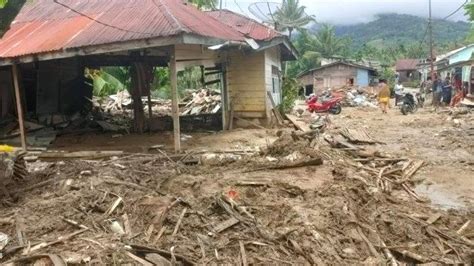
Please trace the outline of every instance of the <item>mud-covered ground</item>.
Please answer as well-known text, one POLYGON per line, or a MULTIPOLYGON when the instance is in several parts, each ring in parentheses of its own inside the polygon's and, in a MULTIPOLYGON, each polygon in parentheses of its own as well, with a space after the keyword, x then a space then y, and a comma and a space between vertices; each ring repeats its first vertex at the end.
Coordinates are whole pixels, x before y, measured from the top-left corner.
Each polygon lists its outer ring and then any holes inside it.
POLYGON ((124 150, 126 155, 98 160, 73 160, 32 163, 28 165, 31 175, 26 179, 7 184, 15 198, 0 204, 0 233, 9 236, 0 262, 16 261, 16 265, 39 263, 52 264, 53 258, 39 254, 48 254, 59 260, 75 264, 119 265, 123 264, 168 265, 176 259, 177 264, 225 265, 292 265, 420 263, 471 264, 473 260, 473 209, 473 169, 472 114, 456 115, 421 110, 416 115, 402 116, 395 108, 385 115, 374 109, 345 108, 340 116, 331 116, 332 123, 324 135, 299 136, 289 128, 281 135, 278 130, 242 129, 229 132, 193 134, 182 141, 188 155, 173 160, 171 136, 165 134, 113 136, 106 134, 60 137, 52 149, 72 150, 124 150), (352 152, 329 145, 324 136, 337 136, 343 127, 366 130, 373 138, 384 144, 358 145, 361 149, 375 150, 405 159, 404 164, 423 159, 427 164, 411 178, 405 180, 406 173, 402 163, 358 163, 352 152), (431 202, 416 200, 401 187, 417 185, 417 193, 430 198, 431 202), (296 161, 311 161, 321 157, 324 164, 315 163, 309 166, 280 168, 296 161), (382 177, 383 171, 398 169, 399 174, 382 177), (190 158, 200 158, 201 164, 185 164, 190 158), (148 148, 158 144, 164 145, 161 152, 148 148), (168 263, 157 263, 157 253, 168 263))
POLYGON ((428 163, 418 174, 417 178, 424 179, 423 183, 416 188, 418 192, 430 198, 434 204, 447 209, 452 208, 472 208, 474 201, 474 113, 466 114, 451 115, 449 109, 441 109, 436 112, 430 107, 426 107, 413 114, 403 116, 397 107, 389 110, 388 114, 382 114, 379 110, 373 109, 345 108, 340 116, 331 117, 335 126, 358 127, 363 127, 379 140, 385 143, 381 148, 389 152, 400 156, 421 159, 428 163))

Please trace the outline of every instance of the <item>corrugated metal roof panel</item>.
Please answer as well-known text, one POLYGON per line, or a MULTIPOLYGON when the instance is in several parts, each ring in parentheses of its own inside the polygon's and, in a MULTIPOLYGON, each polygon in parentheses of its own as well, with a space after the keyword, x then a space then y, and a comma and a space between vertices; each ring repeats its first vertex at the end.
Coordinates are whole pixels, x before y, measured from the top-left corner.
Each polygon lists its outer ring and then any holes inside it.
POLYGON ((263 41, 272 39, 276 37, 283 36, 279 32, 257 21, 250 18, 237 13, 233 12, 229 10, 217 10, 207 12, 207 13, 220 21, 225 24, 233 28, 248 37, 257 40, 263 41))
POLYGON ((12 24, 10 29, 0 41, 0 57, 9 58, 27 55, 38 54, 66 49, 135 40, 173 36, 185 33, 224 40, 243 41, 244 37, 240 32, 220 22, 216 19, 190 5, 184 3, 180 0, 58 0, 59 4, 51 0, 36 0, 26 4, 12 24))
POLYGON ((417 64, 421 61, 418 59, 401 59, 396 62, 396 71, 415 70, 417 69, 417 64))

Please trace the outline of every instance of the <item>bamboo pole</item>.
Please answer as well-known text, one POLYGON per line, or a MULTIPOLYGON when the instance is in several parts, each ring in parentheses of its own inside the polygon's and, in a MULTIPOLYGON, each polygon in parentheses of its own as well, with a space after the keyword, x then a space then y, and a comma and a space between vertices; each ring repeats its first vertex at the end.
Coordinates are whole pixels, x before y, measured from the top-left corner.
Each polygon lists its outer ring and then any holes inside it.
POLYGON ((20 136, 22 148, 25 152, 27 150, 26 133, 25 135, 24 121, 23 110, 20 91, 19 83, 18 78, 18 68, 16 64, 12 64, 12 70, 14 85, 15 91, 16 103, 18 119, 20 130, 20 136))

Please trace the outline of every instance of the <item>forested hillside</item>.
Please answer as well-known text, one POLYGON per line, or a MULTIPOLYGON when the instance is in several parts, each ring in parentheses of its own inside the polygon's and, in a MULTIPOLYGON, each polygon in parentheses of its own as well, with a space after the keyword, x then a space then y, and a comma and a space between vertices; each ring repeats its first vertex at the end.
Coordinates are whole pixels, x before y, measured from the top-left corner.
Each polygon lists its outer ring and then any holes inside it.
MULTIPOLYGON (((335 32, 338 37, 346 36, 352 38, 352 47, 358 48, 367 43, 379 48, 395 45, 404 44, 404 45, 415 42, 419 42, 425 34, 427 26, 427 19, 411 15, 397 14, 382 14, 377 16, 377 19, 368 23, 364 23, 344 26, 335 26, 335 32)), ((466 37, 469 31, 470 27, 469 23, 465 22, 458 22, 437 19, 433 20, 434 32, 434 38, 437 44, 445 44, 463 41, 466 37)))

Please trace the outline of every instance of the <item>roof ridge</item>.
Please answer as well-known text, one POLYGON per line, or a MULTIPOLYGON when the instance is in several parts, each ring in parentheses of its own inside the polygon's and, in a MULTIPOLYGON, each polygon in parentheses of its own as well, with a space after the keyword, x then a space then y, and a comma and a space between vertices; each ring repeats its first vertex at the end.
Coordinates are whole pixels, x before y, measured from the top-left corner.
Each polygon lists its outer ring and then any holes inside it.
POLYGON ((228 9, 221 9, 219 10, 215 10, 205 11, 205 13, 218 12, 226 12, 231 13, 240 17, 254 22, 260 24, 260 25, 268 28, 269 29, 279 33, 277 30, 272 28, 257 20, 242 14, 228 9))
POLYGON ((209 13, 213 11, 204 11, 198 10, 200 11, 208 18, 213 20, 219 23, 220 24, 228 30, 230 32, 234 32, 239 34, 237 35, 240 35, 246 38, 248 37, 246 35, 241 32, 237 30, 233 27, 223 22, 222 22, 216 18, 208 14, 209 13))
POLYGON ((161 4, 156 4, 155 0, 149 0, 151 1, 161 10, 166 20, 171 24, 173 24, 173 23, 178 27, 180 31, 186 32, 190 32, 190 29, 187 27, 183 26, 173 14, 169 8, 164 2, 163 4, 163 0, 157 0, 161 4))

